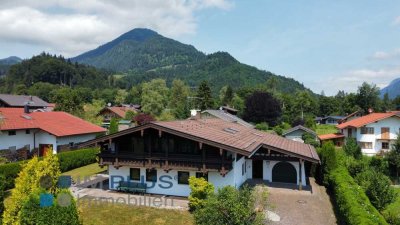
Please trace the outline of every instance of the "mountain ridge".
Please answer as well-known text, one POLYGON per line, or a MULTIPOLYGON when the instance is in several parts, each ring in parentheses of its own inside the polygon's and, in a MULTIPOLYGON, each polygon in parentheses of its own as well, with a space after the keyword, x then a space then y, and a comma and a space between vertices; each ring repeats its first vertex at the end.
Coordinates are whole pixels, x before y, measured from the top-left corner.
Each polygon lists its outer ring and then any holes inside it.
POLYGON ((217 91, 225 85, 230 85, 234 88, 238 88, 248 86, 255 86, 265 82, 272 77, 278 78, 278 90, 285 92, 292 93, 298 89, 302 90, 306 89, 301 83, 291 78, 277 75, 240 62, 226 52, 217 52, 207 55, 200 51, 191 45, 185 44, 163 36, 151 30, 143 28, 136 28, 97 48, 72 58, 70 60, 127 75, 123 79, 127 86, 131 86, 150 79, 159 78, 165 79, 169 82, 176 78, 184 80, 190 85, 197 85, 203 80, 208 80, 212 85, 213 90, 217 91))
POLYGON ((388 94, 390 99, 393 99, 400 95, 400 78, 397 78, 392 81, 391 81, 389 85, 382 89, 381 89, 380 93, 382 99, 387 92, 388 94))

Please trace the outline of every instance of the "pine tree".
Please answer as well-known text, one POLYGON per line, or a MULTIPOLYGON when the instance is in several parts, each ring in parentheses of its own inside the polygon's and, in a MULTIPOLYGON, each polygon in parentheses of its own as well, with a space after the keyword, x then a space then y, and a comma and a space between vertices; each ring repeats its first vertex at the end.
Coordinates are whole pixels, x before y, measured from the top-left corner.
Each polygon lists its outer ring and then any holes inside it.
POLYGON ((208 109, 213 108, 214 102, 212 97, 211 90, 209 86, 207 81, 202 81, 200 85, 199 86, 197 93, 197 106, 198 106, 200 110, 204 110, 208 109))

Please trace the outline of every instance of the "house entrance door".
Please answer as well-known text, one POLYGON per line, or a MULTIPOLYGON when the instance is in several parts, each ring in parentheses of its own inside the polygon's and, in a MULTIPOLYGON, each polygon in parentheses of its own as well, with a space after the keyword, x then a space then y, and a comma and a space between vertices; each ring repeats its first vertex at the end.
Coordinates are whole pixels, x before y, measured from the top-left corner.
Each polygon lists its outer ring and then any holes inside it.
POLYGON ((253 160, 252 171, 253 179, 262 179, 263 177, 263 160, 253 160))

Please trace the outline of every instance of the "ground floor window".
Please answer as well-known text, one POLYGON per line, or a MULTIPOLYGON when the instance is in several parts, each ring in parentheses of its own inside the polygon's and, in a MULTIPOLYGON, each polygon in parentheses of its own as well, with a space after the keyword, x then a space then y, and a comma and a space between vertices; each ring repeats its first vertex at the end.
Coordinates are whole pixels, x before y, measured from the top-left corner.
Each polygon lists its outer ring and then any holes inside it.
POLYGON ((189 172, 178 171, 178 184, 189 184, 189 172))
POLYGON ((372 149, 372 142, 359 142, 361 148, 364 149, 372 149))
POLYGON ((146 170, 146 181, 151 182, 149 181, 156 182, 157 180, 157 170, 151 169, 153 170, 146 170))
POLYGON ((383 142, 382 145, 382 149, 386 149, 385 150, 389 149, 389 143, 387 142, 383 142))
POLYGON ((139 181, 140 181, 140 168, 130 168, 130 180, 139 181))
POLYGON ((196 172, 196 178, 204 178, 207 182, 208 180, 208 173, 196 172))

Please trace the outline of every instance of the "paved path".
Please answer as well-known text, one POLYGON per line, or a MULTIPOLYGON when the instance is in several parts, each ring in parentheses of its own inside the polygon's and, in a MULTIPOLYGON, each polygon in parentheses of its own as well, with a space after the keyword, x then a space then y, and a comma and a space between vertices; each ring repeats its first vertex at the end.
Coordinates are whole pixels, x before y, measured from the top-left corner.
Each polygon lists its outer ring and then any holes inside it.
POLYGON ((271 211, 277 214, 280 218, 280 222, 271 222, 271 224, 284 225, 332 225, 337 224, 332 205, 324 187, 317 184, 311 177, 310 180, 312 191, 302 191, 272 187, 268 187, 269 193, 269 200, 272 207, 271 211))

